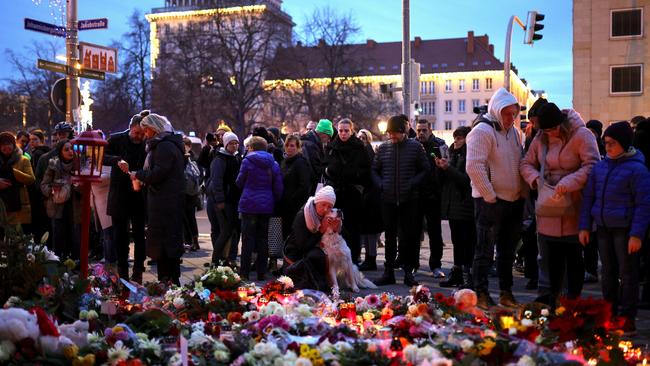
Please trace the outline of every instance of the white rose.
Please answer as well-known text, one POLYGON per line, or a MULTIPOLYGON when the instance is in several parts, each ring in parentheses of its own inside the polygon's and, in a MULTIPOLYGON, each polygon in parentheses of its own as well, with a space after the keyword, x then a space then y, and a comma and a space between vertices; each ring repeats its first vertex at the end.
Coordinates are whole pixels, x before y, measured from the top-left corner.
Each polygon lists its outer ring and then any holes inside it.
POLYGON ((525 355, 521 357, 517 363, 516 366, 536 366, 536 362, 529 356, 527 355, 525 355))
POLYGON ((435 358, 439 358, 441 355, 438 350, 429 345, 427 345, 423 347, 418 349, 417 354, 418 363, 420 363, 426 360, 431 360, 435 358))
POLYGON ((463 352, 468 352, 474 346, 474 342, 468 339, 465 339, 460 342, 460 347, 462 348, 463 352))
POLYGON ((297 366, 312 366, 312 364, 310 360, 306 358, 300 357, 296 359, 294 365, 297 366))
POLYGON ((403 349, 403 354, 405 359, 409 362, 413 364, 417 364, 418 362, 417 358, 418 354, 418 348, 416 345, 410 344, 403 349))
POLYGON ((213 354, 214 357, 217 362, 221 362, 224 363, 228 361, 230 357, 228 352, 221 350, 215 350, 213 354))
POLYGON ((547 317, 549 316, 549 310, 545 308, 541 310, 541 315, 547 317))
POLYGON ((184 307, 185 306, 185 302, 183 298, 179 297, 175 297, 173 301, 173 306, 178 309, 180 309, 184 307))

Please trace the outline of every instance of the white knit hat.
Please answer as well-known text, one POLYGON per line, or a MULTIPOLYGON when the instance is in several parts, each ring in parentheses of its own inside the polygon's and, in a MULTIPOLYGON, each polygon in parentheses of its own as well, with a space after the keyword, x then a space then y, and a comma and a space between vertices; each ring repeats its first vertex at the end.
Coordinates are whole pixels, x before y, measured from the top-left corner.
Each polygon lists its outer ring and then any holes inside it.
POLYGON ((230 142, 233 141, 238 141, 239 143, 239 140, 236 134, 231 132, 226 132, 222 137, 222 139, 224 147, 227 147, 230 142))
POLYGON ((317 191, 314 197, 314 201, 315 203, 324 202, 329 202, 333 207, 336 201, 336 195, 332 187, 330 186, 325 186, 318 191, 317 191))

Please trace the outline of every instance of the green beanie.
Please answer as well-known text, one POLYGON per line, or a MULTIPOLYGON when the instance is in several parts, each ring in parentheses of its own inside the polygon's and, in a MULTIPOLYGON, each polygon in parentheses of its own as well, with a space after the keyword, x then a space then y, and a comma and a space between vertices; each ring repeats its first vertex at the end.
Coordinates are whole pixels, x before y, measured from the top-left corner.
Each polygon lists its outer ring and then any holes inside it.
POLYGON ((329 135, 330 137, 333 136, 334 131, 333 130, 333 125, 331 121, 327 119, 321 119, 318 123, 318 124, 316 128, 316 132, 323 133, 329 135))

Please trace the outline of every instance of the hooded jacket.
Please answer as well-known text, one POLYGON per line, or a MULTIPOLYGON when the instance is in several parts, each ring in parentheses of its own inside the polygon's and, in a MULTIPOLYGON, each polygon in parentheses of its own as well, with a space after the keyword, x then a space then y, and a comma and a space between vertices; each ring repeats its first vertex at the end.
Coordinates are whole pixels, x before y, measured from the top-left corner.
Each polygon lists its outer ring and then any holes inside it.
POLYGON ((236 205, 239 201, 241 191, 235 182, 240 169, 241 161, 240 156, 231 154, 221 147, 216 153, 210 165, 210 175, 207 184, 207 194, 217 203, 223 202, 236 205))
POLYGON ((617 159, 611 159, 607 157, 594 166, 583 192, 584 197, 580 217, 579 229, 591 231, 593 222, 602 227, 609 228, 630 228, 629 235, 639 238, 644 238, 650 223, 650 192, 646 186, 650 179, 650 172, 646 169, 644 155, 636 149, 632 149, 622 157, 617 159))
MULTIPOLYGON (((541 234, 553 237, 561 237, 574 235, 578 233, 578 209, 582 201, 582 196, 581 192, 585 185, 592 168, 600 159, 595 137, 585 126, 584 122, 578 113, 573 110, 565 110, 571 126, 571 130, 567 141, 557 138, 549 138, 549 144, 546 157, 545 174, 545 182, 551 185, 561 184, 565 186, 572 199, 576 212, 560 217, 543 217, 537 216, 537 230, 541 234)), ((540 178, 541 162, 543 153, 542 132, 539 132, 534 139, 524 159, 522 160, 520 170, 523 178, 532 188, 535 182, 540 178)))
POLYGON ((275 203, 281 199, 283 191, 283 184, 282 177, 279 166, 271 154, 265 151, 255 151, 250 153, 243 159, 239 173, 236 179, 237 186, 243 191, 239 203, 239 212, 245 214, 273 214, 275 203))
POLYGON ((512 203, 522 197, 523 185, 519 173, 519 164, 523 154, 523 147, 521 135, 514 125, 505 131, 501 119, 501 110, 509 106, 518 103, 515 97, 501 87, 492 97, 488 105, 488 112, 480 117, 467 137, 467 157, 466 170, 471 180, 472 194, 473 198, 482 198, 486 201, 493 202, 498 198, 512 203))

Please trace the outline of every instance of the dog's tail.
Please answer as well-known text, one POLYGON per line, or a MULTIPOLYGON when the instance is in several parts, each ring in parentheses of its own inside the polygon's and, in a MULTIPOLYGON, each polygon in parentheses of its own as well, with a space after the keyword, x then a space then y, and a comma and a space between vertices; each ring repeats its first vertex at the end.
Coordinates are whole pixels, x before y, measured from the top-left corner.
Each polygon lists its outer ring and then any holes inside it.
POLYGON ((372 282, 366 278, 365 277, 361 271, 359 271, 356 265, 353 265, 354 279, 359 288, 372 289, 377 289, 377 286, 372 282))

